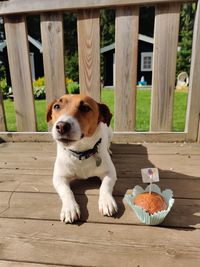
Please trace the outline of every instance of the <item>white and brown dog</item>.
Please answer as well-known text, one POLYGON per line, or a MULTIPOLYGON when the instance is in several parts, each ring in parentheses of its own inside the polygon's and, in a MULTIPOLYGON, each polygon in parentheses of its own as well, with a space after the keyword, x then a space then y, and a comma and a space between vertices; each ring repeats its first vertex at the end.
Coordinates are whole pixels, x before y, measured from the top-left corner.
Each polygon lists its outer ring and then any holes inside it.
POLYGON ((68 94, 63 96, 57 100, 53 101, 48 107, 47 116, 47 121, 53 123, 52 134, 57 143, 57 156, 54 167, 53 182, 54 186, 62 201, 62 207, 60 217, 61 221, 68 223, 71 223, 80 218, 80 210, 73 193, 70 188, 70 180, 77 178, 82 178, 84 179, 89 177, 98 176, 102 181, 99 198, 99 210, 103 215, 110 216, 117 212, 117 206, 112 194, 113 188, 117 179, 116 175, 116 171, 111 159, 108 151, 113 132, 109 126, 112 115, 106 105, 98 103, 89 96, 79 95, 72 95, 68 94))

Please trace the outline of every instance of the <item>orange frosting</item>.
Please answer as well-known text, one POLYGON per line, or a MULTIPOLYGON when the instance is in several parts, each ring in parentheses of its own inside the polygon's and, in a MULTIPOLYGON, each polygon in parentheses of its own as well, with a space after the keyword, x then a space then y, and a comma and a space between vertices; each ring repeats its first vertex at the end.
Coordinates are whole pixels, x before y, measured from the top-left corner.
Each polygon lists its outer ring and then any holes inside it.
POLYGON ((154 213, 159 211, 166 210, 167 208, 167 204, 165 200, 160 194, 154 192, 148 193, 150 192, 147 192, 137 195, 135 199, 134 200, 134 204, 142 208, 150 214, 154 214, 154 213))

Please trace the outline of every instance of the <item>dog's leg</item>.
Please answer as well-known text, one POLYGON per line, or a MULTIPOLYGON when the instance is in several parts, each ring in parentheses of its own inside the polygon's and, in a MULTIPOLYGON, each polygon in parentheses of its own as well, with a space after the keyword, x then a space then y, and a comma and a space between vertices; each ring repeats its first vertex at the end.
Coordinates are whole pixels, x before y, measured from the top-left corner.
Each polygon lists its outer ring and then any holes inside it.
POLYGON ((71 189, 69 184, 69 180, 64 176, 60 175, 60 172, 59 174, 55 165, 53 180, 53 183, 55 188, 61 199, 62 203, 62 207, 60 215, 61 222, 62 221, 66 223, 72 223, 80 218, 80 211, 79 206, 76 201, 74 197, 74 195, 71 189))
POLYGON ((103 178, 102 183, 100 188, 99 205, 99 212, 106 216, 110 216, 114 215, 117 211, 117 205, 113 196, 112 195, 113 188, 117 179, 116 176, 116 172, 114 171, 108 174, 103 178))

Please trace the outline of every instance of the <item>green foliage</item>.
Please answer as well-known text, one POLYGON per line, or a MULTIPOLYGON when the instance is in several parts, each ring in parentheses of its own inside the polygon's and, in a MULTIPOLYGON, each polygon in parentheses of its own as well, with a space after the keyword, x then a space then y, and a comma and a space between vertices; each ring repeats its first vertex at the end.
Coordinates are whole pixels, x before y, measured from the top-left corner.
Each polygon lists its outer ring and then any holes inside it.
POLYGON ((33 82, 33 90, 34 98, 37 99, 45 99, 46 95, 45 82, 45 78, 43 77, 39 77, 38 79, 33 82))
MULTIPOLYGON (((41 77, 39 78, 33 82, 33 88, 34 98, 37 99, 45 99, 46 95, 45 82, 45 78, 43 77, 41 77)), ((78 83, 73 81, 72 79, 66 78, 65 81, 65 85, 69 93, 74 94, 80 93, 79 92, 79 85, 78 83)))
POLYGON ((192 44, 193 28, 194 20, 196 5, 194 4, 184 4, 181 10, 180 32, 179 41, 180 50, 178 51, 177 58, 177 74, 183 71, 185 71, 189 74, 190 69, 190 65, 192 48, 192 44))
POLYGON ((69 77, 75 81, 77 81, 78 83, 79 79, 78 62, 78 55, 77 50, 75 53, 67 56, 65 56, 65 69, 67 77, 69 77))
POLYGON ((79 84, 76 82, 72 82, 68 84, 67 88, 69 93, 72 94, 78 94, 79 92, 79 84))
POLYGON ((101 35, 101 47, 103 47, 110 44, 114 42, 115 38, 115 10, 109 9, 104 9, 100 11, 101 21, 100 19, 101 35))
POLYGON ((33 86, 36 87, 40 87, 45 86, 45 78, 43 77, 39 77, 38 79, 33 82, 33 86))
POLYGON ((38 87, 34 87, 33 94, 34 92, 34 98, 37 99, 45 99, 46 95, 46 93, 45 86, 42 86, 38 87))
POLYGON ((65 70, 66 76, 71 78, 72 79, 77 82, 79 81, 78 62, 78 55, 77 36, 77 18, 75 14, 71 13, 65 13, 64 16, 64 36, 65 44, 64 42, 65 50, 65 70))
POLYGON ((6 97, 7 99, 8 93, 9 86, 8 88, 6 80, 7 79, 3 78, 1 79, 0 77, 0 89, 2 92, 4 100, 6 97))

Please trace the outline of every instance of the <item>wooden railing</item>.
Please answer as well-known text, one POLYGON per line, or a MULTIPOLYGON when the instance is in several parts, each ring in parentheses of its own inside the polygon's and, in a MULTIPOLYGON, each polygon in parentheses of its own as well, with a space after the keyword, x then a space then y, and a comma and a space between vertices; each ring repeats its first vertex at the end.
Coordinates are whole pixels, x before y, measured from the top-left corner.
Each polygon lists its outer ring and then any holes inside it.
MULTIPOLYGON (((20 0, 10 0, 8 1, 0 1, 0 16, 4 16, 4 21, 10 69, 14 98, 18 133, 0 132, 0 138, 7 140, 50 140, 49 134, 36 132, 36 120, 30 67, 26 25, 26 16, 32 13, 40 14, 41 20, 41 30, 42 40, 47 102, 49 102, 65 93, 64 55, 63 38, 63 12, 70 11, 78 13, 77 23, 78 35, 79 71, 80 91, 86 93, 100 102, 100 8, 116 8, 115 43, 116 68, 115 107, 115 128, 114 141, 125 142, 150 141, 197 141, 199 136, 200 94, 200 3, 198 0, 193 35, 193 42, 189 89, 185 131, 177 133, 171 131, 172 123, 173 101, 175 82, 176 60, 179 27, 180 7, 181 3, 195 1, 133 0, 58 0, 36 0, 32 1, 20 0), (150 131, 143 133, 135 132, 136 108, 136 89, 139 16, 139 5, 155 5, 155 19, 153 65, 150 131)), ((2 102, 0 100, 0 130, 6 130, 2 102)))

